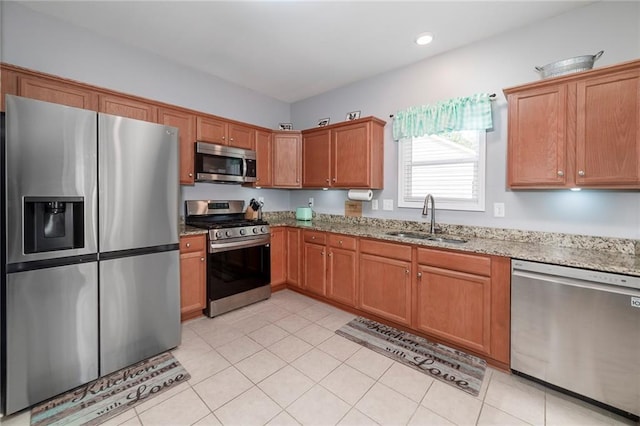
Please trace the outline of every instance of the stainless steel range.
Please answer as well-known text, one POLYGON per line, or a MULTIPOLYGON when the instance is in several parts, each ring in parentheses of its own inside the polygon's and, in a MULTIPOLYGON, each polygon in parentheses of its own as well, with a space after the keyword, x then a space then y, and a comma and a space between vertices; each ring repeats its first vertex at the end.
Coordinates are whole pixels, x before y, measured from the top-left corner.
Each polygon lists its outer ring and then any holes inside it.
POLYGON ((250 220, 244 218, 244 200, 186 200, 185 205, 185 223, 191 226, 208 229, 207 284, 207 299, 206 314, 211 317, 269 298, 271 293, 270 280, 270 230, 267 222, 262 220, 250 220))

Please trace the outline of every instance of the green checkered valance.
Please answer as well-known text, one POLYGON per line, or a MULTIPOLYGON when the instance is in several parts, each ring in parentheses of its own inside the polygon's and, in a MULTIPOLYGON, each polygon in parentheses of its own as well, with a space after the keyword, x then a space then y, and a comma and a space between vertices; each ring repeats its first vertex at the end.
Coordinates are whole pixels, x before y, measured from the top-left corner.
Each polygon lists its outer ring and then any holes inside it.
POLYGON ((393 136, 395 140, 412 137, 419 137, 446 132, 464 130, 484 130, 492 128, 491 102, 490 95, 485 92, 467 97, 455 98, 439 102, 435 106, 427 105, 412 107, 396 113, 393 120, 393 136))

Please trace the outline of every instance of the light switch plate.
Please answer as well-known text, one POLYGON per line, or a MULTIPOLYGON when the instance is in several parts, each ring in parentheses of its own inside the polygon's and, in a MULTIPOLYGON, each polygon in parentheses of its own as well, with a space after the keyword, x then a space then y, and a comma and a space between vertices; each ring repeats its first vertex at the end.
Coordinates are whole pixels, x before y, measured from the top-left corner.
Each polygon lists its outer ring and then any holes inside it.
POLYGON ((371 209, 374 210, 378 210, 379 208, 378 204, 378 200, 377 199, 373 199, 371 202, 371 209))
POLYGON ((383 202, 383 210, 387 210, 389 211, 393 210, 393 200, 391 199, 384 199, 383 202))
POLYGON ((494 217, 505 217, 505 204, 503 203, 494 203, 494 217))

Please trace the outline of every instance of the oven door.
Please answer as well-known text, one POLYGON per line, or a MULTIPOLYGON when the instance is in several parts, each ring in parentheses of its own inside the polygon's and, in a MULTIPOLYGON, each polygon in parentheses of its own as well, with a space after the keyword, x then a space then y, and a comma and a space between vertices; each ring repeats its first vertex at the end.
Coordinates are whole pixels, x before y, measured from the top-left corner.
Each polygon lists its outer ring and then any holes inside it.
POLYGON ((227 241, 210 243, 207 266, 207 315, 211 317, 269 298, 271 293, 270 286, 270 239, 268 235, 254 239, 244 239, 236 241, 227 240, 227 241))

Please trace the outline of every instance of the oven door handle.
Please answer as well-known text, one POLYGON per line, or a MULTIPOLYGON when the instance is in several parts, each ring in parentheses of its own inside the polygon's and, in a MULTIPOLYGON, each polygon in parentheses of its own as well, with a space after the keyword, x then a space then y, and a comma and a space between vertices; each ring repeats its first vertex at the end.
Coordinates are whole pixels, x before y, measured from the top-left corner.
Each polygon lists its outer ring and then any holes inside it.
POLYGON ((228 242, 224 243, 218 242, 211 242, 209 246, 209 253, 215 253, 233 250, 236 249, 246 248, 270 244, 270 237, 263 238, 249 239, 244 239, 241 241, 228 242))

